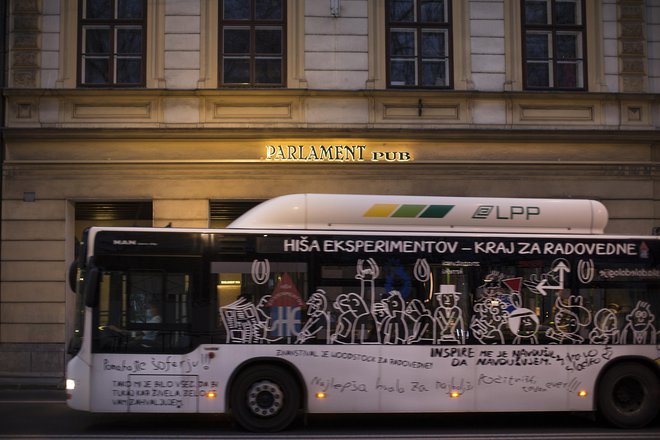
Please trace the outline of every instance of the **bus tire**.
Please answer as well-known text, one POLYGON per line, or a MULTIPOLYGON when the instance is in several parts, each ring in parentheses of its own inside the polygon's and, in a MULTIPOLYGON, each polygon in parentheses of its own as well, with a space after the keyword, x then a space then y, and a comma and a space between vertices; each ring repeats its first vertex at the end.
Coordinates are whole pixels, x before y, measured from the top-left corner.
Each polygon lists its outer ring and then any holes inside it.
POLYGON ((626 362, 613 367, 606 372, 599 382, 597 404, 599 415, 612 425, 621 428, 640 428, 652 422, 658 414, 659 406, 659 381, 657 375, 648 368, 638 363, 626 362))
POLYGON ((259 365, 250 367, 238 375, 232 385, 230 397, 230 404, 232 415, 238 424, 248 431, 257 432, 276 432, 285 429, 296 419, 300 406, 300 388, 295 378, 285 368, 275 365, 259 365))

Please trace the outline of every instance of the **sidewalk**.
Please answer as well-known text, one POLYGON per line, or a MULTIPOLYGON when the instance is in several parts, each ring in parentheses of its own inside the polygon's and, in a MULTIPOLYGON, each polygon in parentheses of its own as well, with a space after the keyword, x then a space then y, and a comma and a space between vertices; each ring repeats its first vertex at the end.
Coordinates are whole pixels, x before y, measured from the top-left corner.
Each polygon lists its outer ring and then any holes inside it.
POLYGON ((0 376, 0 390, 27 390, 31 389, 40 390, 64 390, 64 378, 62 377, 27 375, 12 375, 4 374, 0 376))
POLYGON ((0 403, 32 402, 49 403, 62 403, 66 402, 66 392, 64 388, 64 379, 60 377, 41 377, 18 375, 5 375, 0 376, 0 403))

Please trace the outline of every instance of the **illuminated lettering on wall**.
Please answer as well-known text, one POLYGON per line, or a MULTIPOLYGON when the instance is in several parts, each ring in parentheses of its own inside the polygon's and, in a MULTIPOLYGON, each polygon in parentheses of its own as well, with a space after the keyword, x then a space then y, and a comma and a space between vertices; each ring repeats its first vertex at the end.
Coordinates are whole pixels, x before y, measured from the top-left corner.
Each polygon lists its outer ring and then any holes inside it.
POLYGON ((408 162, 413 160, 412 154, 408 151, 390 151, 372 150, 366 145, 266 145, 263 160, 267 161, 282 162, 408 162))

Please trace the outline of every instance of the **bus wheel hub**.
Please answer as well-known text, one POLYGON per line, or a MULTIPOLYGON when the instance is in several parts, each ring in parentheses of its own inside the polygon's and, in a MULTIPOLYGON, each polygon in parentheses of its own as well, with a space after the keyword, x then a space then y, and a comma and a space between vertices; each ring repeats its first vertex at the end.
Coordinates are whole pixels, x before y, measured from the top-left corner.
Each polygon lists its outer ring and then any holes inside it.
POLYGON ((247 398, 248 406, 253 413, 259 416, 265 417, 272 416, 278 413, 282 407, 283 401, 283 393, 277 384, 269 381, 261 381, 253 384, 248 391, 247 398))
POLYGON ((623 409, 630 412, 637 410, 641 406, 644 394, 645 394, 644 390, 638 382, 630 378, 626 378, 619 383, 615 388, 614 398, 615 398, 618 406, 623 409))

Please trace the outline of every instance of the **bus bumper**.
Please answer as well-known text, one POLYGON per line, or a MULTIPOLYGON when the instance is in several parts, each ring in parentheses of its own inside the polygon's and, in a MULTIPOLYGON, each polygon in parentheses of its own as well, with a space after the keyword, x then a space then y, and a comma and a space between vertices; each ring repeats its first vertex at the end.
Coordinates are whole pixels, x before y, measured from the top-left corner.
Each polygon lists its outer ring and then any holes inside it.
POLYGON ((90 367, 79 357, 77 356, 70 360, 67 366, 66 385, 67 401, 67 405, 73 409, 88 411, 90 410, 90 380, 89 375, 90 367))

